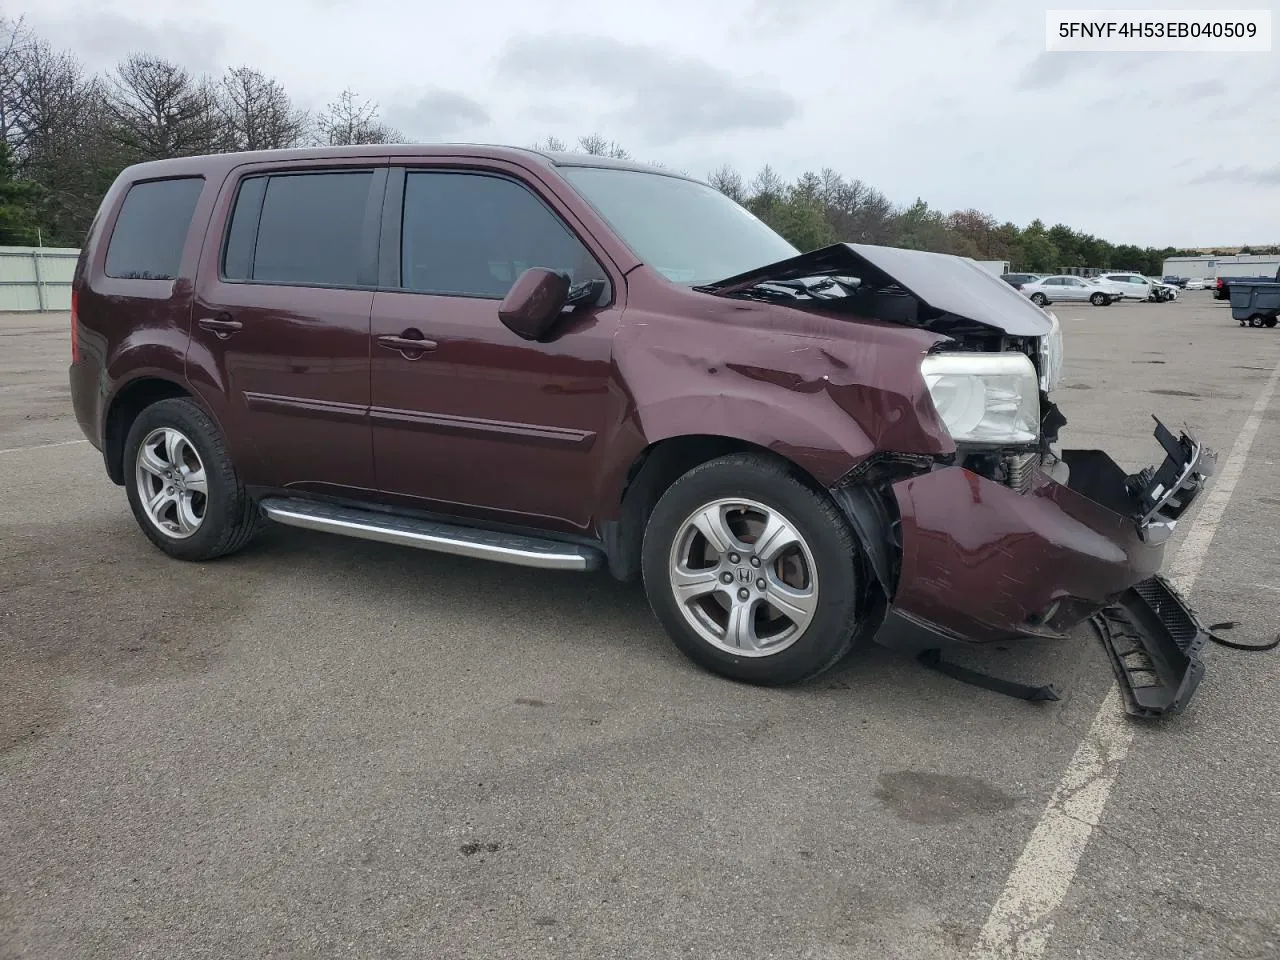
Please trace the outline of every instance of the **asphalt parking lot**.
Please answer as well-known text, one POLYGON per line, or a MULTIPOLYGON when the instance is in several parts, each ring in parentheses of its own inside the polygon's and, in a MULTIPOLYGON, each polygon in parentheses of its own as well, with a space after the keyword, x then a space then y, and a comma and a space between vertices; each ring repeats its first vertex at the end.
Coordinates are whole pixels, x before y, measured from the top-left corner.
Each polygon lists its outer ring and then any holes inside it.
MULTIPOLYGON (((666 641, 639 592, 599 577, 525 570, 275 528, 242 555, 208 565, 181 565, 149 546, 69 409, 66 315, 0 318, 0 958, 350 957, 705 958, 1277 958, 1280 948, 1280 654, 1208 649, 1206 678, 1188 713, 1156 723, 1130 723, 1115 712, 1107 657, 1087 627, 1068 644, 1037 642, 969 657, 967 663, 1065 689, 1062 702, 1034 706, 968 687, 874 647, 809 686, 777 691, 735 685, 695 669, 666 641), (1045 814, 1061 783, 1085 797, 1084 813, 1045 814), (1098 771, 1082 786, 1071 777, 1094 752, 1098 771), (1034 915, 1023 937, 1001 928, 1034 915)), ((1280 632, 1280 396, 1280 330, 1241 329, 1208 293, 1188 292, 1176 304, 1055 307, 1066 327, 1066 445, 1104 447, 1128 468, 1157 460, 1150 414, 1188 425, 1221 454, 1217 478, 1231 496, 1203 496, 1169 552, 1207 622, 1239 620, 1230 638, 1255 643, 1280 632)))

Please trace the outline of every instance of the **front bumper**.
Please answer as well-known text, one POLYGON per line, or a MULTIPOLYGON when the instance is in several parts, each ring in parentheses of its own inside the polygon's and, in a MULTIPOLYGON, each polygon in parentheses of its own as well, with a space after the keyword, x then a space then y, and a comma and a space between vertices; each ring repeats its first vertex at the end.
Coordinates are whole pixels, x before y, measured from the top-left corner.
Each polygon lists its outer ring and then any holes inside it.
POLYGON ((1067 632, 1159 572, 1169 535, 1212 471, 1216 458, 1188 434, 1175 436, 1157 421, 1155 435, 1166 453, 1160 466, 1129 475, 1101 450, 1065 451, 1054 473, 1067 475, 1061 480, 1038 468, 1024 493, 955 465, 898 482, 893 488, 900 518, 901 562, 888 619, 877 637, 880 643, 915 651, 957 642, 986 643, 1025 637, 1064 638, 1067 632))

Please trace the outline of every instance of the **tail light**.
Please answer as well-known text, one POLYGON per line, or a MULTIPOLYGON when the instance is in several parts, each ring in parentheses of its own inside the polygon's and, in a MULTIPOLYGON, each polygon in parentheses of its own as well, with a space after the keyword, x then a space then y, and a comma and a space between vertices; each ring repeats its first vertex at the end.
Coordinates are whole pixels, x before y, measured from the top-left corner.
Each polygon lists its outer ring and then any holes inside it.
POLYGON ((79 362, 78 325, 78 290, 73 289, 71 295, 70 331, 71 343, 71 356, 73 364, 79 362))

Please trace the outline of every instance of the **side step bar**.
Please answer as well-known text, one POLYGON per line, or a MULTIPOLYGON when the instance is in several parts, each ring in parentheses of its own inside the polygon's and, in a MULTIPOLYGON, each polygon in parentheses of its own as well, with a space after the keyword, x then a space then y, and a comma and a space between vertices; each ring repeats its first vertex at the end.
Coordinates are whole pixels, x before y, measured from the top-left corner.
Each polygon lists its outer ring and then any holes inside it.
POLYGON ((1125 699, 1127 713, 1133 716, 1148 717, 1180 712, 1198 688, 1205 670, 1199 655, 1210 636, 1189 605, 1163 576, 1155 576, 1128 589, 1116 603, 1101 610, 1093 619, 1108 654, 1125 699))
POLYGON ((492 531, 302 499, 274 497, 260 501, 260 510, 269 519, 290 526, 450 554, 537 568, 582 571, 598 569, 603 563, 603 553, 590 547, 523 535, 492 531))

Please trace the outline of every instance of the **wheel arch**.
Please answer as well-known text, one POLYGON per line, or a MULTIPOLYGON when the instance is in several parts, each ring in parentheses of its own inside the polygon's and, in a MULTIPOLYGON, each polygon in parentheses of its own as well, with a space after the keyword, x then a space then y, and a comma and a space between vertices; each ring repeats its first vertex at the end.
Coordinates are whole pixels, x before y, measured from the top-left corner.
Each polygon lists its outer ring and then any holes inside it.
POLYGON ((162 400, 177 398, 192 399, 217 425, 217 419, 204 403, 183 382, 163 373, 144 373, 122 384, 110 399, 104 420, 103 437, 103 456, 108 475, 114 484, 124 485, 124 446, 133 423, 143 410, 162 400))
POLYGON ((610 572, 618 580, 631 581, 639 578, 643 535, 650 514, 660 498, 680 477, 699 465, 734 453, 752 453, 785 465, 794 476, 812 489, 825 493, 826 489, 812 473, 795 461, 758 442, 738 437, 715 434, 683 434, 660 439, 648 444, 635 455, 627 468, 618 499, 617 516, 602 523, 602 534, 610 572))

